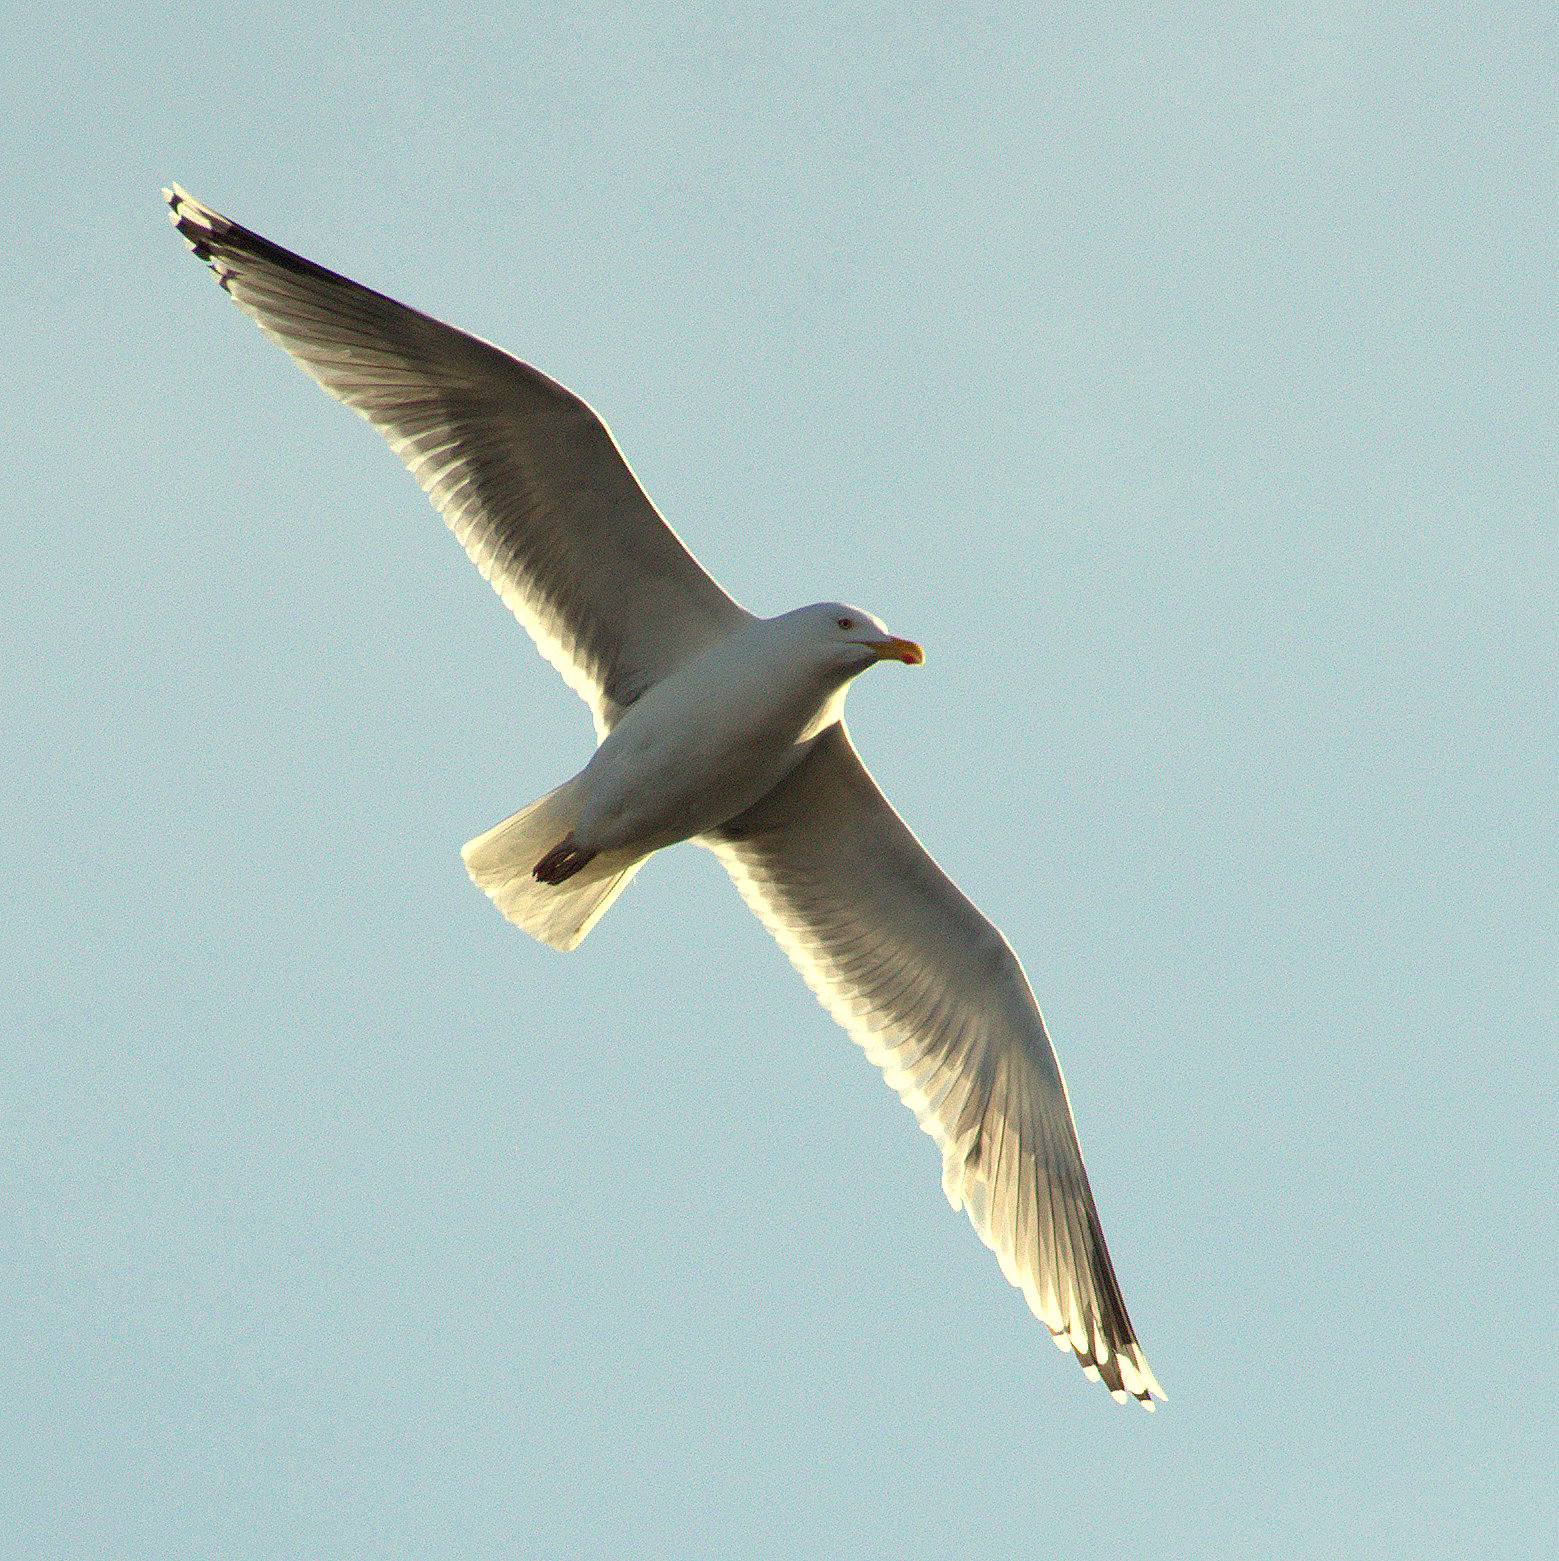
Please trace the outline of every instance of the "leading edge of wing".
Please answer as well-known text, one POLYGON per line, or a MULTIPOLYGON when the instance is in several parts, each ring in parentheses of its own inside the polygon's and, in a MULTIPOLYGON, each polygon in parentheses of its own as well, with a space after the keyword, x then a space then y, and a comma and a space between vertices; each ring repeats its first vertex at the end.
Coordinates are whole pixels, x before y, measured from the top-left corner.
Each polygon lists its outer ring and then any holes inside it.
POLYGON ((651 504, 601 419, 580 397, 502 350, 297 255, 228 219, 176 187, 163 191, 175 226, 241 309, 327 391, 373 423, 419 482, 467 552, 566 681, 591 705, 600 736, 644 689, 750 618, 711 578, 651 504))

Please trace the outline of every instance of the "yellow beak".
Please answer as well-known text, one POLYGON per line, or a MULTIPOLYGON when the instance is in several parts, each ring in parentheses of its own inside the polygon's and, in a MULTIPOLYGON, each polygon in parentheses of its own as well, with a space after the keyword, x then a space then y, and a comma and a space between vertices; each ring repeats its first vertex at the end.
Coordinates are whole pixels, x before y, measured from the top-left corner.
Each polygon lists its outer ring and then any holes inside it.
POLYGON ((919 665, 924 663, 924 653, 920 645, 908 639, 892 637, 872 645, 877 661, 889 659, 900 661, 907 665, 919 665))

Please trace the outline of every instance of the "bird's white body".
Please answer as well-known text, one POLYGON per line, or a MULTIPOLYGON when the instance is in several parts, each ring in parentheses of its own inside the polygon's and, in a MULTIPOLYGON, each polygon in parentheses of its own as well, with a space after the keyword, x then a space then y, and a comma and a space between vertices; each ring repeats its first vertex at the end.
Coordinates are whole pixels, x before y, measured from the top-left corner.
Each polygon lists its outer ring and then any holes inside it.
POLYGON ((640 694, 613 723, 583 771, 465 846, 467 870, 505 915, 534 936, 565 952, 577 947, 649 854, 683 840, 711 835, 783 786, 825 730, 838 723, 849 679, 880 658, 920 661, 920 647, 890 635, 877 619, 842 603, 822 603, 766 620, 747 617, 640 694))
POLYGON ((839 604, 822 604, 773 618, 754 620, 704 651, 645 692, 620 718, 578 777, 575 841, 585 850, 609 852, 629 848, 645 853, 697 836, 728 822, 775 788, 803 760, 816 736, 838 718, 849 679, 879 658, 871 646, 886 639, 886 631, 865 613, 839 604), (862 628, 854 639, 835 629, 841 620, 862 628))

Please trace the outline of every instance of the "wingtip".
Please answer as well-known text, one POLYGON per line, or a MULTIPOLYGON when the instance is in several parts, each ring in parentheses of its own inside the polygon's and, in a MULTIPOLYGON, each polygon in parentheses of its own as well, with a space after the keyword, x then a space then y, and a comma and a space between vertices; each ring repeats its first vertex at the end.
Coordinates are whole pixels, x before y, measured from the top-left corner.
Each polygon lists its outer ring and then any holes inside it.
POLYGON ((180 185, 174 182, 162 189, 162 196, 168 207, 170 220, 194 249, 198 241, 189 231, 192 227, 208 235, 216 234, 227 224, 219 214, 191 195, 180 185))
POLYGON ((161 196, 169 209, 170 219, 177 224, 182 216, 181 207, 199 208, 200 203, 190 196, 186 190, 175 181, 161 188, 161 196))
POLYGON ((1060 1351, 1073 1354, 1088 1381, 1103 1382, 1115 1402, 1124 1404, 1133 1399, 1150 1412, 1156 1410, 1155 1399, 1167 1402, 1167 1396, 1148 1367, 1139 1346, 1134 1341, 1115 1351, 1112 1360, 1078 1348, 1070 1332, 1063 1329, 1052 1329, 1049 1336, 1060 1351))
POLYGON ((214 247, 222 238, 233 235, 234 225, 230 221, 191 195, 175 182, 163 189, 162 194, 168 205, 170 220, 196 258, 210 266, 221 286, 228 290, 232 270, 231 263, 218 257, 214 247))
POLYGON ((1148 1366, 1140 1346, 1133 1341, 1130 1350, 1131 1362, 1139 1379, 1142 1390, 1141 1396, 1151 1409, 1153 1397, 1167 1403, 1167 1395, 1148 1366))

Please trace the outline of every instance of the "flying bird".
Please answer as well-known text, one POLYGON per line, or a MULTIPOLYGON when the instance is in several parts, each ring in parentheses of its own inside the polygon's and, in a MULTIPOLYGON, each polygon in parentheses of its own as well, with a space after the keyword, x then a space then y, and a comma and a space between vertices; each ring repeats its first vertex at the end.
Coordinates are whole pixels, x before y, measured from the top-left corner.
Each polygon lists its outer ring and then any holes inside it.
POLYGON ((176 187, 163 191, 174 225, 239 307, 330 393, 371 421, 416 478, 468 554, 594 717, 598 747, 578 774, 464 846, 468 873, 509 920, 560 951, 576 947, 650 853, 688 838, 711 849, 821 1002, 864 1050, 942 1151, 944 1193, 969 1219, 1055 1341, 1120 1400, 1164 1397, 1144 1358, 1120 1294, 1080 1152, 1062 1073, 1030 986, 1010 945, 943 873, 877 788, 850 741, 841 714, 850 680, 881 660, 920 664, 922 650, 858 607, 828 601, 764 619, 746 612, 707 574, 647 498, 599 416, 572 392, 496 347, 321 267, 232 222, 176 187))

